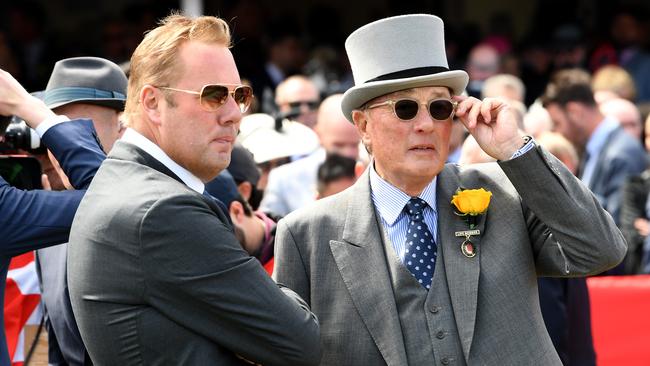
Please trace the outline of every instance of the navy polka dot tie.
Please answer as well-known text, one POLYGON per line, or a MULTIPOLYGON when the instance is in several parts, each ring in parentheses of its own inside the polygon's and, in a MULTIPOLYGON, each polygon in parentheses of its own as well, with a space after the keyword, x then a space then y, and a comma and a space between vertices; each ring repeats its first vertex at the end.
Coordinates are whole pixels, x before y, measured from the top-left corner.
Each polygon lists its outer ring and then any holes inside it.
POLYGON ((406 246, 404 262, 407 268, 419 283, 427 289, 430 289, 437 255, 437 247, 433 236, 424 220, 424 210, 428 205, 425 201, 417 197, 412 197, 406 205, 404 209, 409 218, 406 240, 406 246))

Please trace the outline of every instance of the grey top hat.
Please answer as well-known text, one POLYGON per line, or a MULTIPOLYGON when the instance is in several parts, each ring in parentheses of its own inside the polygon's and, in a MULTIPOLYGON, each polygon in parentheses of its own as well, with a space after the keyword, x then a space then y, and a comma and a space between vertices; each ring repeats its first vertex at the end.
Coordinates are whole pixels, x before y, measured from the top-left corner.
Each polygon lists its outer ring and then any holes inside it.
POLYGON ((347 119, 352 121, 352 111, 359 108, 367 102, 379 96, 397 91, 416 87, 433 86, 449 87, 455 95, 461 94, 468 82, 467 72, 460 70, 449 70, 445 50, 443 21, 434 15, 416 14, 385 18, 366 25, 356 30, 347 38, 345 45, 355 82, 355 86, 346 91, 342 100, 342 110, 347 119))
POLYGON ((76 57, 61 60, 56 62, 44 93, 44 101, 48 108, 53 109, 67 104, 80 102, 108 107, 122 111, 125 106, 127 85, 128 81, 126 76, 119 66, 106 59, 94 57, 76 57))

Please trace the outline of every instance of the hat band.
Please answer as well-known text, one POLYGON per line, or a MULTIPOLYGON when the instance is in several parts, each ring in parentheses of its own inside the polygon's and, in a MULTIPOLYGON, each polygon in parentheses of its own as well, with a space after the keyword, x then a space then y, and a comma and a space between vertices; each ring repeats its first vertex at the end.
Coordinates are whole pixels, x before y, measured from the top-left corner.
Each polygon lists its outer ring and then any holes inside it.
POLYGON ((387 74, 382 75, 372 79, 366 81, 365 83, 380 81, 384 81, 398 79, 408 78, 427 75, 435 74, 448 71, 450 70, 446 67, 434 66, 429 67, 422 67, 403 70, 387 74))
POLYGON ((82 99, 113 99, 126 100, 126 95, 119 92, 100 90, 99 89, 80 87, 65 87, 45 91, 44 101, 47 106, 55 103, 72 101, 82 99))

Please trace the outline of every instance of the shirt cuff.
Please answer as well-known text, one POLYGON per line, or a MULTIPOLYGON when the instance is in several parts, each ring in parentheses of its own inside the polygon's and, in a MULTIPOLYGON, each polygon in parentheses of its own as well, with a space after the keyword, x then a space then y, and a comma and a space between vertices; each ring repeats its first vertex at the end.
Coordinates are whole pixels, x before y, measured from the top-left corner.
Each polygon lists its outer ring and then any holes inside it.
POLYGON ((510 159, 513 159, 518 157, 533 149, 536 145, 533 139, 529 138, 527 142, 518 150, 514 153, 510 159))
POLYGON ((35 130, 39 137, 42 139, 45 133, 52 127, 60 123, 71 121, 68 117, 64 115, 55 115, 57 116, 47 118, 37 126, 35 130))

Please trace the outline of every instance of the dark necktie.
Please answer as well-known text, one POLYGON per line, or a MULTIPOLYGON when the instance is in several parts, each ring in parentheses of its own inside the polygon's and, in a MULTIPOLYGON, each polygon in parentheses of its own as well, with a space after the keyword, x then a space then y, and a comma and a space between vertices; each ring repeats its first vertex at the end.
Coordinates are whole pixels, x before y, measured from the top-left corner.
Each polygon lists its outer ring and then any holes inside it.
POLYGON ((404 262, 407 268, 419 283, 427 289, 430 289, 437 255, 437 247, 433 236, 424 220, 424 210, 428 205, 425 201, 417 197, 412 197, 406 205, 404 209, 409 218, 406 240, 406 246, 404 262))

